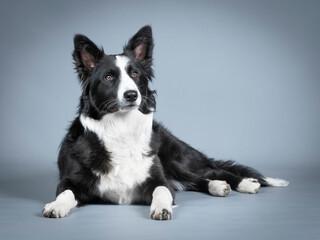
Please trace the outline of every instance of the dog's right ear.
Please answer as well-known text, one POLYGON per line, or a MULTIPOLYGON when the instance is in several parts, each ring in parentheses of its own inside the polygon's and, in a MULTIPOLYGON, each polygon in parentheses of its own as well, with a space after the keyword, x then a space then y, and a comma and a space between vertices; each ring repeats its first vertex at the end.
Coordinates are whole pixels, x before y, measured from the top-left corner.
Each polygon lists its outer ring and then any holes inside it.
POLYGON ((90 39, 83 35, 77 34, 74 38, 74 51, 72 55, 73 57, 76 70, 77 71, 80 82, 83 83, 87 77, 92 71, 96 65, 97 62, 101 59, 104 54, 104 53, 103 49, 99 49, 90 39))

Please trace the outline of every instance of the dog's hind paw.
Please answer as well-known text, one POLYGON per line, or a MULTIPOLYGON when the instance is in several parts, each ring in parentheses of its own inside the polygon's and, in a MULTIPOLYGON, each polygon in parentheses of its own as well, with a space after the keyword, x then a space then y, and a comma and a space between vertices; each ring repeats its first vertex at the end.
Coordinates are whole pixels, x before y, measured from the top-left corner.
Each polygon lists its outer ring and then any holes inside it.
POLYGON ((214 196, 219 196, 223 197, 228 196, 231 191, 231 188, 229 184, 225 181, 215 180, 211 180, 210 182, 209 180, 208 189, 209 193, 214 196))
POLYGON ((253 194, 257 193, 260 189, 260 185, 261 186, 257 179, 251 178, 244 178, 239 184, 236 190, 242 193, 246 193, 253 194))

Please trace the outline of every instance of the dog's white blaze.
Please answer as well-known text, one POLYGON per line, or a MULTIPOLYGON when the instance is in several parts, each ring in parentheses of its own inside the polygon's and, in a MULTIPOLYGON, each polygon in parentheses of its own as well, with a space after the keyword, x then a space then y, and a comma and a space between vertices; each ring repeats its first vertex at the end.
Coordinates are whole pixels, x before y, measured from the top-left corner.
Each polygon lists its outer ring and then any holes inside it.
POLYGON ((65 190, 65 191, 58 195, 55 201, 52 202, 45 205, 43 212, 43 215, 47 216, 47 217, 51 215, 51 211, 56 218, 60 218, 65 217, 69 213, 71 209, 75 207, 79 203, 75 200, 75 196, 71 190, 65 190))
POLYGON ((120 83, 118 89, 118 100, 120 103, 124 102, 124 94, 126 91, 133 90, 138 92, 138 97, 136 101, 137 106, 139 106, 142 98, 140 93, 136 84, 129 76, 126 70, 129 60, 130 61, 128 57, 124 56, 118 56, 120 55, 116 56, 116 60, 115 62, 116 66, 120 69, 120 83))
POLYGON ((100 140, 104 143, 105 147, 110 154, 112 167, 108 174, 95 173, 100 179, 97 187, 101 196, 115 203, 124 204, 130 204, 134 199, 134 191, 137 186, 145 181, 150 175, 149 171, 152 164, 154 156, 150 156, 151 149, 149 144, 151 139, 152 131, 153 113, 147 114, 143 114, 138 110, 132 110, 127 112, 118 112, 105 115, 102 119, 98 121, 83 115, 80 116, 81 122, 85 129, 89 130, 97 134, 100 140))

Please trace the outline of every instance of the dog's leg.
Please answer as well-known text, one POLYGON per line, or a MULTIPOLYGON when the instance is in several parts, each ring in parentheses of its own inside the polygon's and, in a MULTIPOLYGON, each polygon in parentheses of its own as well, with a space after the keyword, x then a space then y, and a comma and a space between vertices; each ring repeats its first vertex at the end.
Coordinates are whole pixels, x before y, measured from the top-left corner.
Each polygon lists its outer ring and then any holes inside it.
POLYGON ((150 217, 155 220, 170 220, 172 217, 172 208, 173 198, 171 193, 167 187, 163 186, 157 186, 153 192, 152 197, 152 201, 150 211, 150 217))
POLYGON ((46 204, 42 212, 45 217, 54 218, 61 218, 67 216, 71 209, 77 206, 78 202, 75 198, 74 193, 70 190, 65 190, 57 196, 56 200, 50 203, 46 204))
POLYGON ((218 169, 208 171, 206 175, 205 175, 207 179, 214 180, 220 180, 225 181, 230 185, 232 189, 242 193, 249 193, 254 194, 258 192, 260 188, 261 184, 259 183, 257 179, 251 178, 244 178, 236 175, 228 171, 222 170, 216 170, 218 169))
POLYGON ((190 176, 189 180, 192 180, 187 184, 189 185, 186 189, 186 190, 197 191, 207 193, 212 195, 215 196, 223 197, 228 196, 231 191, 231 187, 230 186, 226 181, 222 180, 214 180, 199 178, 194 178, 193 176, 193 180, 190 176))
POLYGON ((188 174, 188 183, 184 183, 188 186, 186 186, 186 190, 197 191, 207 193, 212 195, 215 196, 223 197, 228 196, 231 191, 231 187, 230 186, 226 181, 222 180, 216 180, 204 179, 200 177, 195 177, 194 174, 186 173, 185 174, 186 177, 188 174))

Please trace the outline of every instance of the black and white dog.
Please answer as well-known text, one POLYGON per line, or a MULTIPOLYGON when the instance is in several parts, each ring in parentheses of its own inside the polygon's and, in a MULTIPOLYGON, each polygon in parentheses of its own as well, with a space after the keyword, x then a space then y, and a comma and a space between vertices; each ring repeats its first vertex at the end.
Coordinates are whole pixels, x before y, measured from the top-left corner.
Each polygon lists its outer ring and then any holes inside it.
POLYGON ((56 200, 45 205, 43 212, 44 217, 63 218, 77 205, 91 203, 144 204, 151 204, 150 215, 152 219, 161 220, 167 220, 172 218, 172 207, 176 190, 186 190, 203 192, 216 196, 227 196, 232 189, 244 193, 258 193, 260 186, 286 186, 288 182, 281 179, 266 178, 254 169, 240 165, 235 164, 231 161, 217 161, 206 156, 174 136, 160 124, 153 120, 153 116, 156 106, 154 93, 147 84, 153 79, 152 60, 153 42, 151 26, 145 26, 135 34, 124 48, 124 53, 117 55, 107 55, 85 36, 77 34, 74 38, 74 48, 73 57, 78 75, 82 88, 78 117, 72 123, 61 145, 58 161, 60 173, 60 182, 57 188, 56 200))

